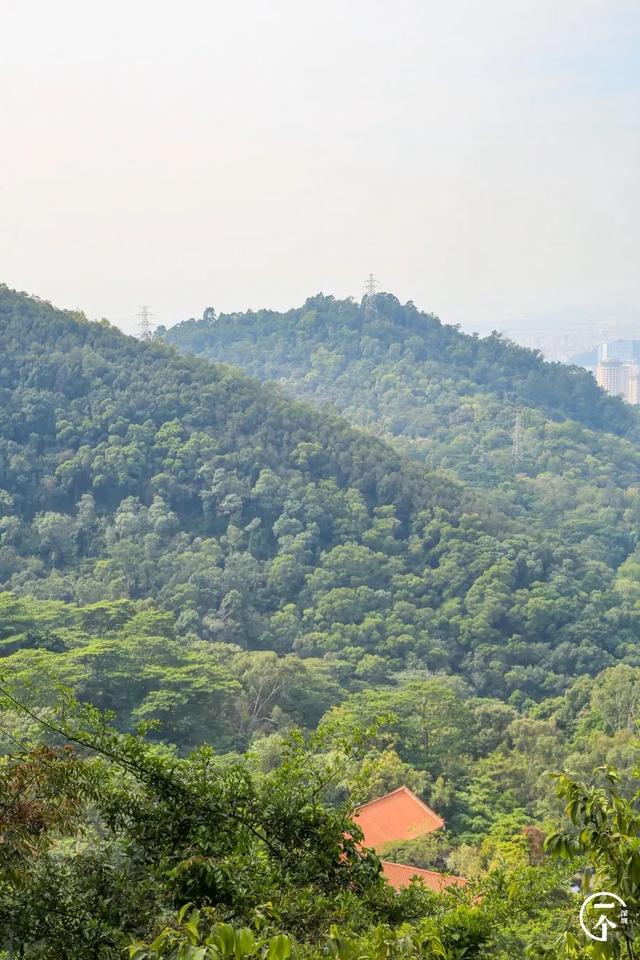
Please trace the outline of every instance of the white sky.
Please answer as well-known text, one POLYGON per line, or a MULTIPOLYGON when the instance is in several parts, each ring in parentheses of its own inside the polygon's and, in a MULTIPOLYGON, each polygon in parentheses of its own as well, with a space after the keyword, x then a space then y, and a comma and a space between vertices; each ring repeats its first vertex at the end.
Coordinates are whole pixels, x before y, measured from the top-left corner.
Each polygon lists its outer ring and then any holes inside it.
POLYGON ((468 328, 499 327, 512 318, 540 314, 640 314, 640 3, 636 0, 194 0, 181 1, 0 0, 0 280, 94 317, 106 316, 132 331, 139 304, 150 304, 158 322, 172 323, 213 304, 218 310, 294 306, 316 292, 361 296, 363 278, 372 270, 383 288, 468 328))

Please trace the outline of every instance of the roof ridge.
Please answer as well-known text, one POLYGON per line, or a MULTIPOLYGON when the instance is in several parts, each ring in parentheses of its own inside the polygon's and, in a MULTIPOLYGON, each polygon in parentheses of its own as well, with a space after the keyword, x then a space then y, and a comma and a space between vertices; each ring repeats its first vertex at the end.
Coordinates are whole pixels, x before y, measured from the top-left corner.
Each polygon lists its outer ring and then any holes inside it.
POLYGON ((407 794, 419 804, 423 807, 423 809, 437 820, 444 826, 445 820, 431 808, 416 794, 403 783, 401 786, 379 797, 373 799, 362 805, 357 808, 357 814, 369 807, 398 793, 403 792, 407 794))

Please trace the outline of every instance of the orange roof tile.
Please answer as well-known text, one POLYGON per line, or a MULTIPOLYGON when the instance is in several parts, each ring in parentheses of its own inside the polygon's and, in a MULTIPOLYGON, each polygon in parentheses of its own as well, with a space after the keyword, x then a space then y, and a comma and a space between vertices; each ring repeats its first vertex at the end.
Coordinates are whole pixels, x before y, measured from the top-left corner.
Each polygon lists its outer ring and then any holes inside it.
POLYGON ((444 826, 444 820, 440 817, 424 803, 410 790, 405 785, 360 807, 354 817, 364 834, 363 844, 374 849, 392 841, 409 840, 434 831, 444 826))
POLYGON ((465 878, 444 874, 434 871, 427 870, 408 865, 398 864, 388 861, 382 860, 383 874, 392 887, 397 890, 407 886, 413 877, 417 877, 424 883, 426 887, 434 892, 440 893, 446 888, 452 886, 465 886, 467 882, 465 878))

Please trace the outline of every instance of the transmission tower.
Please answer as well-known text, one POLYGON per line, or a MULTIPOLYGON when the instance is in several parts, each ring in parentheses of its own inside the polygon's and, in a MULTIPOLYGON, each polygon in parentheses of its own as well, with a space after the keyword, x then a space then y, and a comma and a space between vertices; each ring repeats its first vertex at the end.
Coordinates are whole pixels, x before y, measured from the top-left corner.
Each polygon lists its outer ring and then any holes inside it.
POLYGON ((522 421, 521 412, 519 409, 516 414, 513 433, 512 444, 512 456, 515 464, 519 463, 522 457, 522 421))
POLYGON ((152 314, 151 314, 149 305, 144 305, 140 307, 138 314, 138 321, 139 339, 145 341, 151 340, 153 336, 152 314))
POLYGON ((364 294, 369 297, 374 296, 376 292, 377 282, 373 274, 370 273, 364 285, 364 294))

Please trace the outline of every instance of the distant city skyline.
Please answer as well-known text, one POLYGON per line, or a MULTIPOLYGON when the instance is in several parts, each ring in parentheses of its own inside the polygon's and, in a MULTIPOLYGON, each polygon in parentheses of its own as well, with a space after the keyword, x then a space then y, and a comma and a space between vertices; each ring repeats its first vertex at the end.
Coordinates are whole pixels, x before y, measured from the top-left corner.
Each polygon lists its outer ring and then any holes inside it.
POLYGON ((596 351, 599 345, 606 341, 640 338, 640 309, 637 313, 631 312, 631 316, 618 318, 595 317, 591 319, 587 317, 568 317, 526 318, 506 323, 502 328, 502 332, 522 345, 542 350, 547 359, 566 361, 570 360, 577 354, 585 353, 592 350, 596 351))

